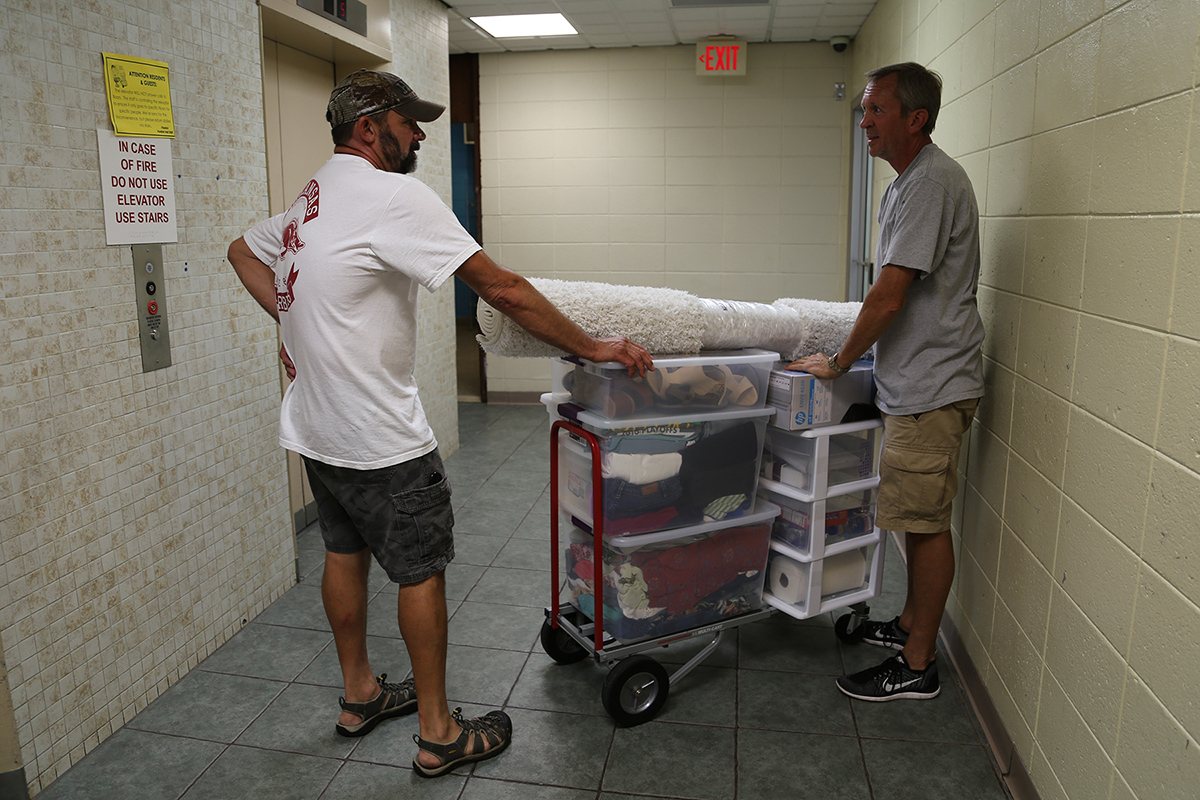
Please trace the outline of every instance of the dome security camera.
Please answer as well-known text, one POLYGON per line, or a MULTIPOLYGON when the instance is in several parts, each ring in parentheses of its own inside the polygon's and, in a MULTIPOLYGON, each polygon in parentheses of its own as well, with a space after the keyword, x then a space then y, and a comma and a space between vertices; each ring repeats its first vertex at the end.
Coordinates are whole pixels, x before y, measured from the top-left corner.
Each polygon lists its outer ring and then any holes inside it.
POLYGON ((834 51, 840 53, 846 50, 850 42, 850 38, 846 36, 835 36, 830 38, 830 43, 834 51))

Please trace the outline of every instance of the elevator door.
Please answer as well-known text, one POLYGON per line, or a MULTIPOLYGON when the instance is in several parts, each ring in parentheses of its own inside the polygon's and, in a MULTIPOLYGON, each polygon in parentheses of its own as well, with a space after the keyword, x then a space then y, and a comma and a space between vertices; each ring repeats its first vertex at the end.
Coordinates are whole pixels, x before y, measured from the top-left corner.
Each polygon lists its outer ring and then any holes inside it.
MULTIPOLYGON (((300 193, 312 176, 330 157, 333 147, 325 115, 329 95, 335 83, 335 64, 265 38, 263 42, 264 99, 270 210, 271 215, 283 212, 300 193)), ((316 521, 315 503, 299 455, 288 451, 289 494, 296 532, 316 521)), ((280 368, 281 389, 286 388, 287 378, 280 368)))

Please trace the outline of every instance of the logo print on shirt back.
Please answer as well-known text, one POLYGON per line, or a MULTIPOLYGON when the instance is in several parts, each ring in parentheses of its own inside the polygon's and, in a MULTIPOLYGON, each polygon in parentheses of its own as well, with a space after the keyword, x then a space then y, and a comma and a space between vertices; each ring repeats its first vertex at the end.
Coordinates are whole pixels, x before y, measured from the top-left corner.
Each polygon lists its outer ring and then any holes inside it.
POLYGON ((286 279, 286 292, 280 292, 278 286, 276 287, 277 310, 282 313, 288 311, 295 299, 294 290, 294 286, 299 274, 297 268, 293 265, 286 279))
POLYGON ((294 219, 289 221, 282 234, 282 249, 280 253, 280 258, 283 259, 290 253, 294 255, 298 253, 305 246, 298 233, 299 223, 294 219))
MULTIPOLYGON (((305 199, 306 203, 306 207, 303 222, 306 223, 319 215, 319 184, 314 180, 310 180, 301 194, 301 198, 305 199)), ((296 198, 298 203, 300 198, 296 198)))

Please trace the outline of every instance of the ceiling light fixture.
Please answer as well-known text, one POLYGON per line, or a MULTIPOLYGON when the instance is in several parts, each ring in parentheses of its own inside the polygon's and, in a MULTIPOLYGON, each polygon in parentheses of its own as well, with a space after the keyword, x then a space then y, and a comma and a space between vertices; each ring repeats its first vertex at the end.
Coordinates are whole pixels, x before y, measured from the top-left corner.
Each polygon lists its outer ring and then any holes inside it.
POLYGON ((549 14, 534 14, 470 17, 471 21, 495 38, 529 38, 576 35, 577 31, 560 12, 549 14))

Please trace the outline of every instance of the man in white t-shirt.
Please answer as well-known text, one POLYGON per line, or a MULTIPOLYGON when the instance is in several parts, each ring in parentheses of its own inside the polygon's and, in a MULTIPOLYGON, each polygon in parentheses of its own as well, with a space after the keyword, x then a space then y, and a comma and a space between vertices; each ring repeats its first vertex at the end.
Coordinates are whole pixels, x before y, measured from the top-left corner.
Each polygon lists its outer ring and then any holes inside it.
POLYGON ((654 368, 647 350, 625 338, 594 339, 564 316, 521 276, 492 262, 435 193, 411 176, 424 134, 418 123, 437 120, 445 106, 420 99, 397 75, 361 70, 340 81, 331 94, 327 114, 335 145, 334 153, 288 210, 255 226, 229 247, 229 260, 251 295, 282 325, 281 357, 291 379, 281 407, 280 444, 302 455, 317 502, 326 554, 322 593, 346 687, 336 731, 345 736, 364 736, 381 720, 419 709, 417 774, 430 777, 501 752, 511 740, 511 722, 501 710, 470 720, 447 709, 445 679, 447 636, 444 571, 454 554, 449 486, 432 431, 425 418, 414 379, 418 288, 435 290, 456 274, 487 302, 543 341, 592 361, 620 361, 633 375, 654 368), (366 580, 372 554, 399 588, 398 621, 413 667, 413 678, 396 684, 373 676, 366 650, 366 580))

